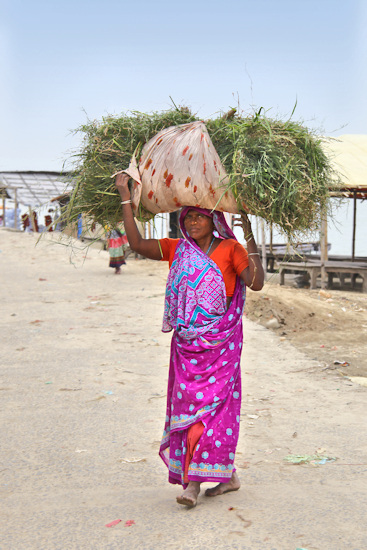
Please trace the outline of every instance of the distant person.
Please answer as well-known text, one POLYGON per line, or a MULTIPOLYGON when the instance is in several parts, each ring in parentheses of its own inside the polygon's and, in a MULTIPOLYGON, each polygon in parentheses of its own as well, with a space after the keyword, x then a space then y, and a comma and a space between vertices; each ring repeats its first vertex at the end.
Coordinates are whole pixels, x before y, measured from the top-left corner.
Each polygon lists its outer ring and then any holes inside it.
POLYGON ((34 231, 39 232, 38 219, 37 214, 34 210, 33 212, 32 210, 31 215, 33 219, 33 224, 31 223, 31 219, 30 215, 26 213, 21 216, 21 219, 23 227, 23 231, 27 231, 27 229, 30 231, 34 231))
POLYGON ((28 214, 26 213, 21 216, 23 231, 26 231, 30 226, 30 219, 28 214))
POLYGON ((183 485, 184 490, 176 499, 178 503, 190 507, 196 505, 202 482, 217 482, 216 486, 206 490, 205 496, 212 497, 240 489, 240 482, 234 464, 240 424, 241 392, 240 361, 243 341, 242 322, 246 286, 254 290, 261 290, 264 280, 264 272, 249 221, 245 213, 241 215, 247 250, 238 242, 225 220, 223 213, 190 206, 183 208, 180 215, 180 227, 183 239, 146 239, 141 236, 134 221, 127 174, 119 174, 116 178, 116 185, 121 197, 125 231, 132 250, 150 259, 168 261, 170 266, 166 289, 163 332, 173 331, 167 397, 166 417, 159 455, 169 469, 169 483, 183 485))
POLYGON ((125 252, 127 243, 127 239, 125 231, 115 228, 109 232, 108 243, 108 250, 110 258, 108 266, 115 269, 115 274, 121 274, 121 266, 126 264, 125 257, 125 252))
POLYGON ((54 211, 53 209, 49 209, 47 214, 45 216, 45 227, 47 231, 52 232, 53 230, 53 218, 52 216, 54 211))
POLYGON ((35 231, 38 233, 39 232, 38 217, 37 212, 33 210, 32 213, 34 224, 35 231))

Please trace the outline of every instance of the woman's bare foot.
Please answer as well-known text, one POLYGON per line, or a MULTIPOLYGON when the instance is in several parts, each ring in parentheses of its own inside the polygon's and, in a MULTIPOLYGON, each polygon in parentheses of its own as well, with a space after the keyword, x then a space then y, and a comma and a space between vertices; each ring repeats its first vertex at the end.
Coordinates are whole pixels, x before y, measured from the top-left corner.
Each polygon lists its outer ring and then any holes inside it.
POLYGON ((115 268, 115 274, 121 274, 121 268, 119 267, 117 268, 115 268))
POLYGON ((211 497, 221 495, 233 491, 237 491, 240 487, 240 481, 236 472, 233 472, 231 479, 228 483, 219 483, 216 487, 210 488, 205 491, 205 495, 211 497))
POLYGON ((197 502, 197 498, 200 492, 200 482, 190 481, 187 487, 184 491, 180 496, 176 497, 177 502, 180 504, 185 505, 192 508, 196 506, 197 502))

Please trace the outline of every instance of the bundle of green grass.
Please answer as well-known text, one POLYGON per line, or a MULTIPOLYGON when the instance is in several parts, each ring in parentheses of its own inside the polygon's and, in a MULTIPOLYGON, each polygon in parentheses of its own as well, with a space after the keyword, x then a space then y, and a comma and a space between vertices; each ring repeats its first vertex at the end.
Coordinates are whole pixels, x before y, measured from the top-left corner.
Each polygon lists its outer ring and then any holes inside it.
MULTIPOLYGON (((292 239, 318 229, 324 212, 329 208, 329 188, 335 188, 338 177, 322 147, 323 138, 301 124, 290 120, 285 121, 268 117, 263 109, 249 116, 238 116, 234 109, 226 115, 204 121, 213 143, 229 176, 228 185, 240 208, 245 204, 249 212, 276 226, 292 239)), ((127 167, 133 154, 137 155, 147 141, 162 129, 199 120, 187 107, 148 114, 133 112, 119 116, 108 116, 99 121, 91 121, 75 130, 83 135, 82 147, 74 153, 76 184, 68 206, 62 214, 67 223, 75 222, 82 213, 90 224, 96 223, 114 228, 121 220, 120 199, 110 175, 127 167)), ((149 217, 149 212, 143 211, 142 219, 149 217)))

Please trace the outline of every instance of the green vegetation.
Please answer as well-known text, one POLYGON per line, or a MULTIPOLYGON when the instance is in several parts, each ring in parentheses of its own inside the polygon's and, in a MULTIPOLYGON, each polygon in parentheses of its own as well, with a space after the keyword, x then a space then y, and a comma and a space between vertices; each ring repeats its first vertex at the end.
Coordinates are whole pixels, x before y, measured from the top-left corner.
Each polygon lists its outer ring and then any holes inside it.
MULTIPOLYGON (((233 109, 228 115, 205 121, 211 139, 229 176, 229 186, 240 208, 245 204, 248 211, 281 228, 290 238, 319 228, 322 212, 329 209, 329 188, 337 185, 338 179, 322 146, 323 138, 301 124, 290 119, 285 122, 269 116, 261 109, 252 116, 238 116, 233 109)), ((89 221, 114 227, 121 219, 120 199, 110 175, 127 167, 133 154, 138 155, 145 143, 161 130, 168 127, 200 120, 185 107, 148 114, 133 112, 119 116, 108 116, 99 121, 90 121, 75 131, 83 135, 82 147, 74 153, 76 184, 68 206, 62 214, 67 223, 75 222, 79 214, 84 214, 89 221)), ((153 215, 143 210, 140 217, 144 219, 153 215)))

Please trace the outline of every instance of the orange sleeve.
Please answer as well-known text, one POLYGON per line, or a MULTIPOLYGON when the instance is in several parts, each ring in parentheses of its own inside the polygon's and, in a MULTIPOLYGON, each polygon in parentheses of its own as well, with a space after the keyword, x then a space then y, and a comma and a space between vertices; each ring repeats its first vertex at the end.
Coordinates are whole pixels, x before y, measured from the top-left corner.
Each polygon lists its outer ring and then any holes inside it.
POLYGON ((244 269, 248 267, 249 263, 248 256, 248 254, 245 248, 238 242, 236 242, 234 246, 233 255, 233 265, 237 275, 240 275, 244 269))
POLYGON ((226 289, 227 296, 233 296, 236 283, 236 276, 239 276, 248 265, 248 255, 243 246, 234 239, 224 239, 218 246, 211 255, 212 260, 217 264, 222 273, 226 289))
POLYGON ((177 245, 180 239, 176 239, 164 238, 159 240, 160 245, 162 253, 162 256, 161 261, 168 261, 169 263, 169 267, 172 264, 177 245))

